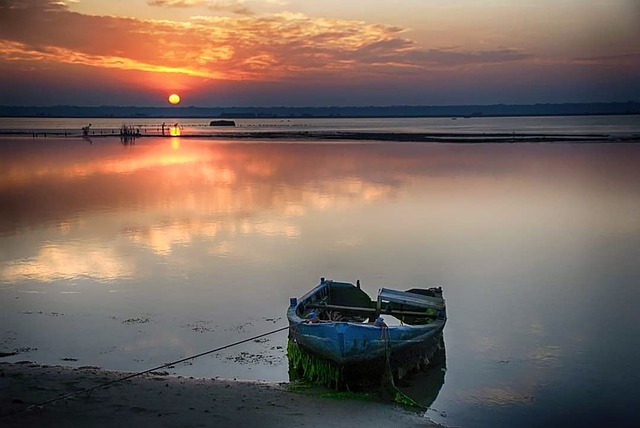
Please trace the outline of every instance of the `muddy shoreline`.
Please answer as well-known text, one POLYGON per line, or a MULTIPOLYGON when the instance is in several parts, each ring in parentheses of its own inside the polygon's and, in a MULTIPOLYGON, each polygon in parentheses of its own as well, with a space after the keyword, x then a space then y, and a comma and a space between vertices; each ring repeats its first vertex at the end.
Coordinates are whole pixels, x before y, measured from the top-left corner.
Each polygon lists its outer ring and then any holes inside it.
POLYGON ((329 398, 311 392, 294 392, 284 383, 262 383, 178 377, 161 372, 137 377, 86 392, 90 388, 122 378, 129 373, 103 370, 97 367, 84 367, 44 366, 28 362, 18 363, 0 363, 0 425, 4 427, 27 427, 44 426, 51 427, 164 426, 196 427, 201 426, 233 427, 244 426, 279 427, 373 426, 380 427, 438 427, 419 412, 409 411, 396 405, 371 401, 329 398), (39 406, 38 404, 73 392, 71 397, 39 406))

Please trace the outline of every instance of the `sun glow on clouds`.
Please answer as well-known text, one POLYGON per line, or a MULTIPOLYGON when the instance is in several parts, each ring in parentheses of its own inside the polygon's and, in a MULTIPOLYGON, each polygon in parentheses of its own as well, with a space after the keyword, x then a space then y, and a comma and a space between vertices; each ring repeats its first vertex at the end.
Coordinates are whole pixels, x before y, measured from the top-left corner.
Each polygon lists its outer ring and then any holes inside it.
POLYGON ((168 73, 181 74, 189 76, 212 78, 220 78, 224 76, 223 74, 209 71, 185 67, 174 67, 145 63, 133 60, 129 58, 112 56, 89 55, 84 53, 56 47, 47 47, 42 50, 30 49, 27 45, 17 42, 8 42, 0 48, 0 56, 9 61, 32 61, 81 65, 111 69, 133 70, 157 73, 168 73))
POLYGON ((112 95, 114 90, 126 87, 127 95, 157 93, 168 88, 190 94, 189 101, 212 102, 214 93, 228 91, 227 100, 267 98, 298 99, 301 90, 311 99, 336 99, 343 103, 349 95, 359 97, 361 103, 368 99, 394 99, 402 103, 436 97, 450 101, 458 94, 473 92, 481 97, 493 92, 510 98, 525 94, 539 101, 541 87, 556 98, 555 91, 587 91, 604 86, 613 93, 633 99, 640 89, 635 78, 640 71, 639 28, 631 17, 638 16, 637 0, 583 0, 520 2, 458 0, 444 5, 440 2, 372 2, 364 9, 339 0, 327 0, 320 6, 309 1, 191 0, 137 0, 125 9, 122 2, 31 0, 0 0, 0 71, 8 89, 0 89, 0 96, 22 100, 26 91, 13 89, 35 82, 38 86, 30 96, 39 99, 51 88, 52 96, 101 100, 112 95), (102 83, 100 90, 90 91, 98 72, 102 83), (511 91, 505 92, 505 81, 509 81, 511 91))
MULTIPOLYGON (((111 69, 136 70, 153 73, 173 73, 202 78, 234 80, 241 79, 267 80, 282 78, 293 73, 326 73, 350 71, 368 74, 415 67, 422 68, 442 63, 448 67, 490 62, 517 61, 526 58, 523 54, 510 49, 472 53, 419 49, 412 40, 402 38, 403 28, 338 18, 313 18, 302 13, 282 12, 259 16, 245 14, 233 17, 205 15, 195 16, 184 22, 147 19, 84 15, 70 12, 64 4, 42 1, 31 1, 19 9, 10 6, 1 11, 0 26, 11 21, 21 25, 7 25, 0 32, 0 60, 74 64, 111 69), (79 38, 73 34, 85 34, 79 38)), ((156 1, 167 6, 195 6, 197 2, 156 1)))

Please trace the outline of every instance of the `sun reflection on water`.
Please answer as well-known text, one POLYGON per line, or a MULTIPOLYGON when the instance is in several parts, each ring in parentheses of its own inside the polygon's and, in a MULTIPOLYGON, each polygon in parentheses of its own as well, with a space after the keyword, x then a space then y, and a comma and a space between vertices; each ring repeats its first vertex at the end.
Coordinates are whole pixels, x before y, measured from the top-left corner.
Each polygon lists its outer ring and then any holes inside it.
POLYGON ((181 131, 179 126, 175 125, 174 125, 170 127, 169 128, 169 133, 171 137, 177 137, 181 135, 181 131))

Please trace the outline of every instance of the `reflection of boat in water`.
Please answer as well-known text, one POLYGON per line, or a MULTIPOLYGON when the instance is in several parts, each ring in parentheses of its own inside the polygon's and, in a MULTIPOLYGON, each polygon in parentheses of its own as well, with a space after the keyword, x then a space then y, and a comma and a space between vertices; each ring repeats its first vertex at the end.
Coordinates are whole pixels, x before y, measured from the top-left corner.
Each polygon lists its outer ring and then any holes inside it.
POLYGON ((414 372, 400 381, 396 382, 396 387, 406 395, 410 397, 418 404, 424 408, 429 408, 437 397, 445 382, 446 366, 446 354, 444 341, 444 337, 441 336, 440 344, 437 350, 430 360, 430 365, 419 372, 414 372))
POLYGON ((381 375, 389 369, 398 380, 416 369, 423 369, 429 365, 431 359, 441 347, 442 330, 446 321, 446 310, 441 288, 416 288, 404 291, 381 288, 375 301, 357 285, 329 280, 322 278, 320 284, 299 299, 293 299, 287 313, 290 326, 289 356, 290 366, 290 375, 331 386, 340 387, 344 384, 379 383, 381 375), (398 324, 380 327, 374 322, 380 315, 391 316, 398 320, 398 324), (313 313, 318 322, 311 322, 306 318, 313 313))

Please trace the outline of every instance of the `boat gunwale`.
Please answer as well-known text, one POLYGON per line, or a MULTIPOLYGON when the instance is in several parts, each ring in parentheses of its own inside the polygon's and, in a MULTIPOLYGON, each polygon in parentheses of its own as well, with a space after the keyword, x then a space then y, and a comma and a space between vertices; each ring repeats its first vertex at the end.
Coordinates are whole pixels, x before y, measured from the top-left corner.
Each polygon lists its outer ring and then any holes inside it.
MULTIPOLYGON (((352 283, 327 279, 322 278, 320 283, 310 290, 297 300, 295 305, 290 306, 287 311, 287 315, 290 325, 302 324, 306 320, 298 315, 298 309, 302 307, 305 308, 310 304, 308 300, 317 295, 324 289, 328 289, 330 285, 335 284, 343 286, 350 286, 366 295, 374 304, 375 302, 367 293, 352 283)), ((436 317, 431 322, 424 324, 414 324, 404 323, 400 325, 394 325, 386 327, 392 329, 423 329, 430 326, 445 324, 447 318, 445 314, 444 318, 436 317)), ((369 323, 361 323, 352 321, 332 320, 324 320, 321 324, 337 324, 344 323, 356 326, 379 328, 369 323)), ((395 314, 400 315, 418 316, 427 314, 421 313, 403 313, 399 310, 395 311, 392 310, 388 312, 382 312, 386 315, 395 316, 395 314)), ((441 297, 435 297, 442 302, 442 310, 446 310, 446 306, 445 299, 441 297)), ((349 310, 355 310, 364 309, 376 312, 375 308, 368 309, 368 308, 349 307, 349 310)), ((321 304, 316 304, 312 302, 312 305, 321 307, 321 304)), ((310 325, 314 325, 314 323, 304 323, 310 325)), ((380 289, 384 291, 390 289, 380 289)))

